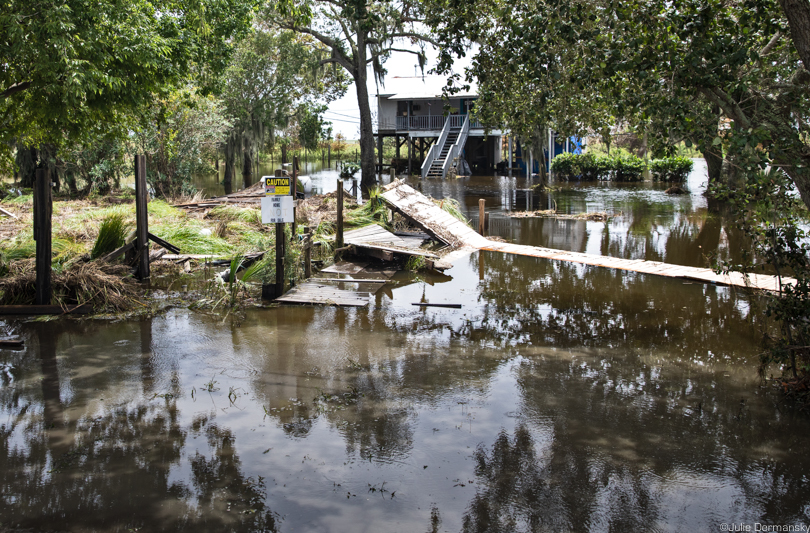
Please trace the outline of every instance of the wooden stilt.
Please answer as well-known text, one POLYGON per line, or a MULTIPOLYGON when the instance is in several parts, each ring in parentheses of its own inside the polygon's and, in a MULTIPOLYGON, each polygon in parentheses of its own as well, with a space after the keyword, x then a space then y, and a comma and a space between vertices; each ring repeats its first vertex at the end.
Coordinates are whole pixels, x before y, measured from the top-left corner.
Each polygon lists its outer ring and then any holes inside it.
POLYGON ((305 279, 312 277, 311 253, 312 247, 312 235, 310 227, 304 227, 303 229, 305 237, 304 244, 304 263, 305 279))
POLYGON ((296 155, 294 158, 293 170, 292 187, 292 195, 294 203, 293 206, 293 219, 291 228, 292 238, 294 243, 296 238, 297 232, 297 223, 296 219, 297 215, 297 208, 295 207, 295 203, 297 200, 297 179, 298 173, 297 169, 298 163, 298 158, 296 155))
POLYGON ((51 301, 51 271, 52 249, 52 203, 51 180, 47 169, 37 169, 35 176, 34 205, 34 238, 36 242, 36 251, 35 268, 36 272, 35 305, 49 305, 51 301))
POLYGON ((479 234, 483 236, 485 235, 485 199, 479 199, 479 234))
POLYGON ((335 248, 342 248, 344 244, 343 233, 343 203, 344 187, 343 180, 339 179, 337 181, 337 211, 336 234, 335 248))
POLYGON ((285 260, 285 244, 284 223, 276 223, 275 233, 276 247, 275 276, 275 292, 274 297, 277 298, 284 294, 284 282, 285 260))
POLYGON ((149 279, 150 275, 149 250, 148 223, 148 209, 147 205, 148 195, 146 180, 146 162, 145 155, 135 155, 135 183, 136 205, 136 246, 137 276, 139 280, 144 281, 149 279))

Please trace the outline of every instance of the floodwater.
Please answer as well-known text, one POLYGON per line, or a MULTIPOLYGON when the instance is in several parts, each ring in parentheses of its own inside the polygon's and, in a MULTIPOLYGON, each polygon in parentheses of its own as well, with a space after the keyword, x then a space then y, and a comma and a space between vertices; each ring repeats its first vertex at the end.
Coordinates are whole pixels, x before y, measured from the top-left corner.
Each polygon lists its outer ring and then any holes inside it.
MULTIPOLYGON (((249 310, 241 320, 176 308, 154 318, 135 321, 0 321, 0 336, 15 334, 26 339, 25 351, 0 350, 0 530, 71 531, 257 531, 302 532, 722 531, 724 527, 810 524, 809 459, 805 445, 810 423, 756 377, 763 316, 760 297, 731 288, 483 251, 459 262, 446 275, 401 273, 372 297, 369 309, 287 307, 249 310), (415 307, 418 302, 462 304, 461 309, 415 307)), ((732 255, 722 219, 711 214, 699 191, 673 199, 654 186, 564 186, 548 195, 527 194, 523 178, 487 178, 423 183, 426 193, 457 197, 472 215, 482 197, 493 210, 493 232, 520 242, 698 265, 700 245, 732 255), (608 223, 507 218, 510 210, 545 208, 549 201, 570 212, 605 210, 623 213, 608 223), (718 238, 701 240, 708 223, 719 222, 718 238)))

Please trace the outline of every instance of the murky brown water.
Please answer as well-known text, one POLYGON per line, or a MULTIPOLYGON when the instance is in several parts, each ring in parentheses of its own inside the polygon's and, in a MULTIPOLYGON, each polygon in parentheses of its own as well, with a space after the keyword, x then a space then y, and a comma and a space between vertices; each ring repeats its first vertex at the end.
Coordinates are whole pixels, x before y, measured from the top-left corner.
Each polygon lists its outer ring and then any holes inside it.
MULTIPOLYGON (((723 524, 809 524, 810 511, 805 440, 810 424, 757 379, 760 327, 764 327, 759 298, 727 288, 563 263, 484 252, 463 260, 445 276, 403 276, 379 290, 368 309, 286 307, 250 311, 241 322, 182 309, 143 321, 0 322, 0 336, 17 333, 26 339, 25 351, 0 350, 0 528, 51 531, 322 531, 326 532, 525 531, 720 531, 723 524), (462 309, 416 308, 419 301, 461 303, 462 309)), ((643 233, 627 232, 627 220, 585 227, 571 248, 590 252, 592 238, 636 258, 659 252, 672 262, 701 234, 701 205, 664 207, 655 190, 607 188, 600 203, 623 202, 636 195, 666 238, 642 251, 643 233), (684 246, 665 244, 680 237, 684 246)), ((564 243, 565 232, 546 220, 539 227, 517 220, 511 230, 520 242, 552 244, 536 234, 538 227, 564 243)), ((484 183, 468 197, 498 189, 484 183)))

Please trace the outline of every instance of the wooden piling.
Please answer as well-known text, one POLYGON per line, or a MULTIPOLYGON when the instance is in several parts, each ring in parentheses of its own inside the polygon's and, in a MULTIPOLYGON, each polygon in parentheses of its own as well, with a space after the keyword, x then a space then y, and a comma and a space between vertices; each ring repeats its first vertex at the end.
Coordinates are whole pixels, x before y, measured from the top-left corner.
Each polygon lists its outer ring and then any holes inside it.
POLYGON ((275 266, 275 298, 282 296, 284 292, 285 248, 285 242, 284 223, 276 223, 275 234, 276 246, 275 250, 276 255, 275 266))
POLYGON ((51 272, 52 250, 52 201, 51 180, 47 169, 37 169, 35 176, 34 201, 34 234, 36 254, 35 265, 36 274, 35 295, 35 305, 49 305, 51 301, 51 272))
POLYGON ((337 181, 337 211, 336 234, 335 248, 342 248, 344 244, 343 233, 343 202, 344 188, 343 180, 339 179, 337 181))
POLYGON ((145 155, 136 155, 134 160, 135 166, 136 222, 136 244, 137 276, 140 281, 148 280, 150 276, 149 249, 148 224, 148 209, 147 204, 148 194, 146 180, 146 162, 145 155))
POLYGON ((485 199, 479 199, 479 234, 483 236, 485 235, 485 199))
POLYGON ((311 229, 305 226, 303 229, 305 237, 304 244, 304 267, 305 279, 312 277, 311 253, 312 247, 312 236, 311 229))
POLYGON ((293 210, 293 219, 291 228, 291 232, 293 241, 294 243, 297 235, 297 224, 296 220, 297 210, 296 206, 297 198, 297 179, 298 173, 297 169, 298 165, 298 157, 294 156, 292 184, 293 210))

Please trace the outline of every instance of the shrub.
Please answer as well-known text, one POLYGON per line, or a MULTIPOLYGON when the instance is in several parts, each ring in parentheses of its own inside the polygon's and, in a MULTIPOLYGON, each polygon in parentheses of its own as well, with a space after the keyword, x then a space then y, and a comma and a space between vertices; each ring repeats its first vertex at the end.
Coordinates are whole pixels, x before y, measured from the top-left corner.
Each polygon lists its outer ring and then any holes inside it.
POLYGON ((669 158, 657 159, 650 161, 650 170, 654 181, 671 182, 683 182, 691 171, 693 167, 693 161, 685 157, 667 157, 669 158))
POLYGON ((581 154, 564 153, 555 157, 552 161, 551 168, 557 179, 564 181, 580 180, 585 181, 604 180, 625 181, 641 181, 645 163, 638 157, 628 154, 622 154, 611 156, 594 155, 589 153, 581 154))
POLYGON ((613 171, 612 180, 618 182, 633 182, 642 180, 645 167, 644 161, 636 156, 632 155, 620 155, 610 159, 611 170, 613 171))

